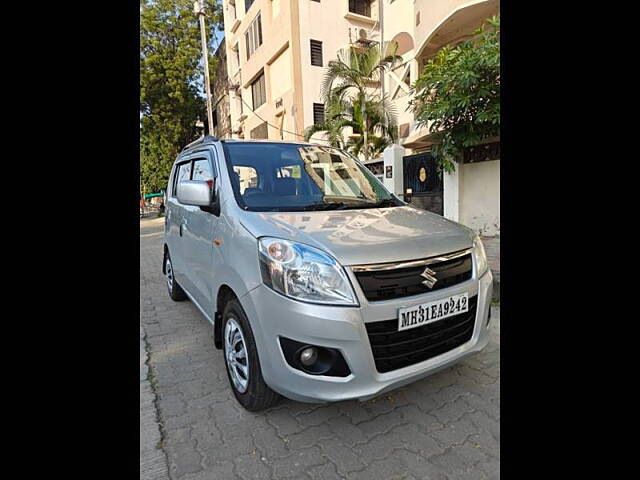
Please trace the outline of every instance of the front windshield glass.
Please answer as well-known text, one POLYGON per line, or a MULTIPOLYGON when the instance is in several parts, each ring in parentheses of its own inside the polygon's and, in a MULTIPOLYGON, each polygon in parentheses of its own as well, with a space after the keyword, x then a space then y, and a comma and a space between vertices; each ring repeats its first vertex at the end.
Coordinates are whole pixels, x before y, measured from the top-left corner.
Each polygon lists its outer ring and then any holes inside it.
POLYGON ((389 193, 375 176, 365 167, 348 155, 335 148, 318 146, 289 144, 240 142, 230 142, 224 144, 235 196, 241 206, 247 210, 266 211, 327 210, 334 209, 375 208, 401 205, 402 203, 389 193))

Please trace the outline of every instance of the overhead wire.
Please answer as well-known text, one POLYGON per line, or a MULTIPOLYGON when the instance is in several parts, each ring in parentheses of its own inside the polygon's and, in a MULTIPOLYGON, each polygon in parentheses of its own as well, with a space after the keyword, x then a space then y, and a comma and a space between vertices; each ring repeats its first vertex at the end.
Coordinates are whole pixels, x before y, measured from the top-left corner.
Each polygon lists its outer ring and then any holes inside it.
POLYGON ((299 134, 295 132, 289 131, 276 125, 274 125, 269 122, 263 118, 253 110, 253 108, 246 103, 242 97, 243 96, 238 96, 243 104, 247 106, 252 113, 268 125, 279 130, 280 131, 288 133, 302 138, 306 140, 305 136, 299 134))

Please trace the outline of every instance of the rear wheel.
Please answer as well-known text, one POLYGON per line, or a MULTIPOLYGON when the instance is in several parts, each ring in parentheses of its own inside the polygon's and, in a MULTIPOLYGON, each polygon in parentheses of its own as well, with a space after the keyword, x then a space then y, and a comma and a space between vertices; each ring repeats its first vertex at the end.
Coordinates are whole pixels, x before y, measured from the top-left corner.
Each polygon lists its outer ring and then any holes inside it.
POLYGON ((230 385, 237 400, 244 408, 250 411, 258 411, 263 410, 273 405, 280 399, 280 395, 269 388, 264 381, 261 371, 260 363, 254 337, 245 313, 237 300, 233 300, 226 304, 223 315, 223 337, 225 362, 230 385))
POLYGON ((175 279, 173 267, 169 253, 167 252, 165 255, 165 264, 164 268, 167 285, 168 292, 171 299, 175 301, 184 301, 187 297, 184 291, 180 286, 175 279))

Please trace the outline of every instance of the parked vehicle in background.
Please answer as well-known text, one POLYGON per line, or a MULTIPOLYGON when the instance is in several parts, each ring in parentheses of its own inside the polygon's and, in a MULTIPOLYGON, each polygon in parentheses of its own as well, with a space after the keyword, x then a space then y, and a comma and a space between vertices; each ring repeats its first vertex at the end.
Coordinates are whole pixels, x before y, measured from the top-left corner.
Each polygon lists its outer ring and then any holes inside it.
POLYGON ((429 375, 485 347, 489 339, 489 315, 493 284, 482 243, 472 230, 430 212, 409 206, 387 191, 380 181, 352 156, 334 148, 302 143, 221 140, 207 136, 187 146, 174 162, 167 190, 163 271, 172 300, 191 299, 212 325, 215 347, 223 349, 230 385, 238 401, 249 410, 261 410, 275 403, 280 395, 303 402, 367 399, 429 375))

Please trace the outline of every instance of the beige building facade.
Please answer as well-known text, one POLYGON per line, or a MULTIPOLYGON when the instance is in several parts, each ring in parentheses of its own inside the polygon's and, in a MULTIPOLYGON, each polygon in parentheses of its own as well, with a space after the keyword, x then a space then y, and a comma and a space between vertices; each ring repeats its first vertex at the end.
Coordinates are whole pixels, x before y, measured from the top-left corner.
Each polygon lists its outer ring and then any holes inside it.
POLYGON ((212 95, 213 123, 212 133, 219 138, 231 138, 231 117, 228 84, 226 42, 223 38, 214 55, 216 59, 211 91, 212 95))
POLYGON ((304 129, 322 117, 323 111, 320 88, 324 70, 328 61, 335 57, 337 51, 355 41, 362 30, 371 37, 378 35, 378 0, 223 0, 228 75, 230 82, 230 104, 233 138, 303 139, 304 129))
MULTIPOLYGON (((442 47, 465 40, 486 18, 499 13, 500 0, 223 0, 229 86, 229 108, 232 138, 258 138, 303 140, 304 129, 322 119, 324 112, 320 91, 325 67, 339 50, 357 42, 396 41, 402 60, 384 79, 379 92, 392 100, 399 115, 399 141, 378 158, 370 161, 370 167, 395 194, 403 195, 414 180, 405 175, 404 164, 422 162, 416 167, 420 178, 431 178, 422 171, 429 168, 428 153, 433 142, 426 130, 417 126, 411 111, 407 109, 410 98, 410 86, 417 78, 424 63, 442 47)), ((425 200, 414 202, 490 235, 499 234, 499 158, 476 165, 461 164, 454 175, 444 175, 430 203, 425 200), (483 208, 474 208, 479 197, 483 208)), ((322 134, 315 134, 313 140, 322 142, 322 134)), ((414 188, 415 199, 420 200, 420 193, 414 188)))

